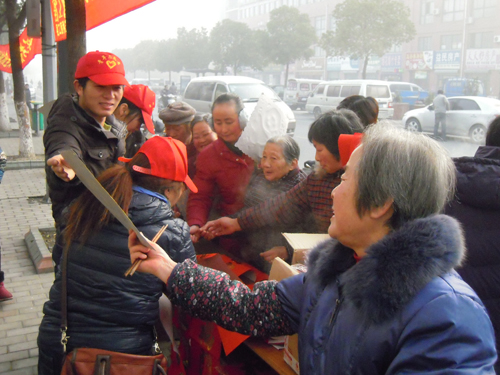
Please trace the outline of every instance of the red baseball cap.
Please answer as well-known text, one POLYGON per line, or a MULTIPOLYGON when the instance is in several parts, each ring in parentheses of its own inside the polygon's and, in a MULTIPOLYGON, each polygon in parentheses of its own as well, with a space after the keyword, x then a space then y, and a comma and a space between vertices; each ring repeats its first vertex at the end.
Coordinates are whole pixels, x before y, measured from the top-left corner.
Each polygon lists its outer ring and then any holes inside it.
POLYGON ((155 93, 148 87, 139 83, 138 85, 131 85, 125 87, 123 97, 125 98, 137 106, 141 110, 144 122, 148 130, 151 134, 155 134, 155 130, 154 125, 152 118, 152 114, 155 107, 156 100, 155 93))
MULTIPOLYGON (((131 168, 138 172, 170 180, 184 182, 192 192, 197 193, 198 189, 188 175, 188 167, 186 146, 181 142, 170 137, 166 137, 154 136, 145 142, 137 152, 142 153, 148 158, 151 168, 149 169, 135 165, 131 168)), ((128 163, 131 159, 120 157, 119 160, 128 163)))
POLYGON ((125 72, 123 64, 120 58, 113 54, 108 52, 93 51, 86 54, 78 62, 75 74, 75 79, 83 78, 87 77, 98 85, 106 86, 113 85, 124 85, 128 86, 129 84, 125 77, 125 72))
POLYGON ((356 133, 352 134, 341 134, 338 140, 338 144, 340 159, 342 166, 346 165, 352 153, 359 145, 361 141, 363 134, 361 133, 356 133))

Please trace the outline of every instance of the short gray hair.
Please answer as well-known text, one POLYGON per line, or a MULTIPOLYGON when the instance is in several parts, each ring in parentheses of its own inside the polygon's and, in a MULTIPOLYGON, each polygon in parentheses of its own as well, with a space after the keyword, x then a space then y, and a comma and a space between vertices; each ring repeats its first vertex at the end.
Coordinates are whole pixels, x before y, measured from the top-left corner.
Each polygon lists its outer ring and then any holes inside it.
POLYGON ((358 179, 357 204, 357 209, 360 216, 370 209, 383 206, 390 198, 394 201, 393 206, 394 213, 388 223, 391 228, 396 229, 408 221, 439 213, 454 194, 456 176, 454 163, 445 149, 440 146, 437 142, 422 134, 412 133, 389 124, 380 123, 369 128, 365 131, 362 143, 363 151, 357 172, 358 179))
POLYGON ((267 144, 271 143, 280 145, 283 151, 284 157, 287 163, 290 164, 292 163, 294 159, 299 159, 300 155, 300 148, 298 144, 294 139, 286 135, 281 136, 276 136, 269 139, 266 143, 267 144))

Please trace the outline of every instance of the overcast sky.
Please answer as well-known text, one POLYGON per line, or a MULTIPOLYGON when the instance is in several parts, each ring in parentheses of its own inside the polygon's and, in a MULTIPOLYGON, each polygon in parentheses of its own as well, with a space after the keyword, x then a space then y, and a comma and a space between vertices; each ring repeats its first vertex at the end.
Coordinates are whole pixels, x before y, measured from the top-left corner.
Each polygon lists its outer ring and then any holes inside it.
MULTIPOLYGON (((87 51, 99 50, 109 52, 114 49, 121 48, 132 48, 142 40, 152 39, 157 40, 175 38, 177 34, 177 28, 182 27, 189 29, 205 27, 209 30, 223 17, 225 0, 156 0, 151 3, 97 27, 87 32, 87 51)), ((42 60, 41 55, 37 55, 33 61, 25 68, 24 73, 30 84, 36 85, 38 81, 42 79, 42 60)))
POLYGON ((152 39, 158 40, 176 37, 177 33, 177 28, 182 27, 189 29, 204 27, 209 30, 221 19, 225 0, 157 0, 96 28, 87 33, 87 51, 98 50, 110 51, 116 48, 126 48, 133 47, 142 40, 152 39))

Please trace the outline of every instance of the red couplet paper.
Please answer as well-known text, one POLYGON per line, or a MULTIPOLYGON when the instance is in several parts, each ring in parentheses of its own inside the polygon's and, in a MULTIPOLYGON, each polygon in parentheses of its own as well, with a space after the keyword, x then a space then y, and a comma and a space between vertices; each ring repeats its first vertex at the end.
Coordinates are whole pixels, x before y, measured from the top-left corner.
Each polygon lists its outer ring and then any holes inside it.
MULTIPOLYGON (((32 38, 27 35, 27 28, 25 28, 19 38, 20 47, 20 51, 22 66, 23 70, 29 62, 33 60, 34 56, 37 54, 41 54, 42 50, 41 45, 41 38, 32 38)), ((5 45, 0 45, 0 71, 8 73, 12 73, 11 60, 9 47, 9 43, 5 45)))
MULTIPOLYGON (((102 24, 154 1, 156 0, 85 0, 86 14, 86 29, 90 30, 102 24)), ((66 23, 65 0, 51 0, 51 6, 53 18, 55 37, 56 42, 58 42, 66 39, 66 23)))

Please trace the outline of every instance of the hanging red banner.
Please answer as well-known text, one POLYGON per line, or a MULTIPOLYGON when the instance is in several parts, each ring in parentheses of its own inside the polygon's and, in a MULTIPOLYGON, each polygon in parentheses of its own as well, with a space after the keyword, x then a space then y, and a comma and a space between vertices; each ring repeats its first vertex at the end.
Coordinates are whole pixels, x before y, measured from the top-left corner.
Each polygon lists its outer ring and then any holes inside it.
MULTIPOLYGON (((154 1, 156 0, 85 0, 86 14, 86 29, 90 30, 102 24, 154 1)), ((58 42, 66 39, 66 23, 65 0, 51 0, 51 5, 53 18, 55 37, 55 41, 58 42)))
MULTIPOLYGON (((19 38, 20 48, 20 52, 22 65, 22 69, 24 69, 28 63, 32 60, 36 54, 42 54, 41 42, 41 38, 36 38, 28 37, 26 27, 19 38)), ((10 53, 9 44, 4 45, 0 45, 0 71, 8 73, 12 73, 11 60, 10 53)))

